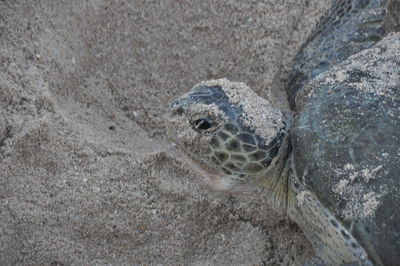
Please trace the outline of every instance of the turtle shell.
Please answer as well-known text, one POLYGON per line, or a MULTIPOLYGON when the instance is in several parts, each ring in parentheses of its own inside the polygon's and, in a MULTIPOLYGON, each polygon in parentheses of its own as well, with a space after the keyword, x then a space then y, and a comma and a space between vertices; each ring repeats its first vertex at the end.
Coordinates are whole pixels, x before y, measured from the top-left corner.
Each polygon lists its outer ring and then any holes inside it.
POLYGON ((301 180, 320 200, 329 209, 348 227, 376 264, 393 265, 400 265, 400 94, 400 33, 389 35, 372 48, 362 51, 317 77, 305 86, 301 93, 297 95, 296 102, 298 112, 294 120, 292 135, 294 168, 301 180))
POLYGON ((299 91, 301 91, 308 82, 335 65, 344 61, 350 56, 355 54, 374 45, 390 32, 400 31, 400 0, 334 0, 331 8, 321 19, 319 23, 308 39, 301 48, 294 61, 289 83, 286 89, 289 102, 292 109, 296 109, 295 104, 295 98, 299 91))

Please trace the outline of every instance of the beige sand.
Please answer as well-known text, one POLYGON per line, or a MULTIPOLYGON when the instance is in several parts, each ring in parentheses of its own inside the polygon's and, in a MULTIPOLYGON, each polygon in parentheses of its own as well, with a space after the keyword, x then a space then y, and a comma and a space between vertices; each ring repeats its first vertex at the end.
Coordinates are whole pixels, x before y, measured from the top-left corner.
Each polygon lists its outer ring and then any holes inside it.
POLYGON ((174 148, 164 137, 163 114, 168 103, 202 80, 225 77, 231 80, 244 82, 277 106, 286 107, 283 91, 293 57, 330 1, 312 0, 227 1, 197 0, 172 1, 41 0, 0 1, 0 265, 148 265, 152 264, 181 265, 298 265, 312 255, 312 249, 297 227, 269 209, 262 195, 234 195, 212 192, 185 164, 176 154, 174 148))

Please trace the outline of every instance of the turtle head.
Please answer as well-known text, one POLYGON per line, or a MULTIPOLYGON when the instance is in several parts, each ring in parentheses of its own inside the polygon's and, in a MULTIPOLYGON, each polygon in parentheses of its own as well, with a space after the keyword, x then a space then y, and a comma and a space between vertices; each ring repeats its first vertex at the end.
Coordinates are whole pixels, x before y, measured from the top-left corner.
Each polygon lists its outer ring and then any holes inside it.
POLYGON ((259 96, 242 83, 236 83, 223 79, 203 82, 193 87, 191 91, 173 101, 167 111, 166 125, 168 138, 176 143, 180 150, 184 152, 184 156, 192 167, 204 177, 205 181, 215 189, 227 191, 238 191, 246 189, 250 186, 265 182, 268 178, 267 174, 274 168, 280 156, 286 135, 286 118, 280 110, 273 108, 269 102, 259 96))

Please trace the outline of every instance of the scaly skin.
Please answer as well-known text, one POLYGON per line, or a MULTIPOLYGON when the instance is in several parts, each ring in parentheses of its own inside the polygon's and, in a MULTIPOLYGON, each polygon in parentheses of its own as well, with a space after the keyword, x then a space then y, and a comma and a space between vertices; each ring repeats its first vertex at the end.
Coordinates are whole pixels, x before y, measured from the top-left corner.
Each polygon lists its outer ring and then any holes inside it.
MULTIPOLYGON (((307 150, 316 146, 328 147, 329 138, 323 138, 311 143, 307 136, 320 134, 318 127, 328 121, 333 131, 338 129, 328 110, 339 101, 328 100, 333 90, 339 91, 344 88, 333 87, 322 92, 322 98, 312 103, 308 98, 314 87, 304 85, 312 83, 316 77, 361 51, 373 46, 390 32, 400 30, 400 0, 339 0, 333 2, 332 8, 328 11, 297 55, 286 91, 291 108, 298 113, 293 130, 293 139, 290 139, 291 120, 289 115, 273 108, 270 104, 253 93, 242 84, 219 80, 204 82, 194 87, 192 91, 175 101, 169 109, 168 116, 169 137, 178 144, 188 160, 190 166, 197 170, 214 189, 228 191, 237 191, 248 190, 255 186, 263 186, 269 195, 269 204, 279 211, 287 213, 291 219, 297 222, 313 245, 318 256, 327 265, 351 264, 370 265, 397 265, 398 259, 396 239, 398 232, 397 215, 390 215, 398 195, 393 186, 388 194, 388 204, 379 210, 390 219, 388 227, 381 219, 358 221, 348 221, 344 224, 336 216, 342 207, 332 195, 332 188, 339 185, 339 181, 331 178, 334 174, 329 165, 333 160, 323 159, 334 157, 335 147, 308 155, 307 150), (318 116, 310 120, 311 124, 323 117, 314 109, 322 104, 328 113, 316 127, 309 127, 307 123, 301 124, 313 115, 318 116), (323 168, 313 167, 307 176, 307 167, 320 159, 329 166, 323 168), (372 232, 365 225, 381 228, 372 232), (306 180, 313 181, 313 185, 306 184, 306 180), (320 175, 315 174, 318 170, 322 171, 320 175), (328 179, 335 182, 324 182, 328 179)), ((345 131, 345 126, 360 126, 360 124, 348 123, 354 102, 347 103, 345 98, 341 97, 342 105, 338 106, 336 112, 344 115, 346 122, 338 128, 345 131)), ((376 132, 372 128, 381 126, 376 122, 371 122, 371 131, 365 131, 366 139, 374 137, 376 132)), ((361 153, 368 150, 364 141, 359 143, 354 142, 361 153)), ((375 77, 367 77, 371 84, 385 81, 375 77)), ((394 177, 383 176, 380 182, 396 181, 394 177)), ((389 135, 395 139, 397 126, 393 126, 389 135)), ((352 86, 346 83, 343 87, 349 90, 349 95, 353 93, 352 86)), ((372 110, 359 110, 361 116, 372 110)), ((362 184, 362 188, 370 188, 369 184, 362 184)), ((362 133, 349 130, 348 134, 362 133)), ((319 265, 316 261, 306 265, 319 265)), ((393 114, 397 109, 389 107, 393 114)), ((368 106, 369 101, 360 101, 368 106)), ((366 156, 368 160, 373 160, 372 156, 366 156)), ((390 155, 394 157, 393 146, 390 155)), ((360 98, 365 97, 361 91, 360 98)), ((351 74, 349 81, 355 74, 351 74)), ((336 158, 336 163, 341 161, 336 158)))
MULTIPOLYGON (((208 81, 209 86, 195 86, 192 91, 180 98, 171 105, 168 112, 168 118, 169 138, 177 143, 190 160, 190 164, 195 169, 208 169, 201 173, 206 179, 212 176, 212 180, 205 181, 218 190, 232 191, 247 190, 259 186, 264 187, 269 196, 269 203, 278 211, 287 213, 289 217, 299 225, 314 247, 320 259, 327 265, 339 265, 343 263, 357 262, 363 265, 372 265, 365 251, 357 241, 341 223, 321 203, 314 194, 303 186, 292 169, 291 146, 289 139, 290 116, 281 114, 287 119, 281 128, 277 128, 271 138, 263 138, 256 133, 256 127, 251 128, 245 125, 244 117, 250 116, 243 110, 248 109, 243 104, 235 105, 229 96, 235 93, 229 93, 232 87, 240 87, 242 93, 251 90, 242 84, 229 82, 225 80, 208 81), (202 149, 198 150, 197 143, 201 143, 202 149)), ((270 105, 267 101, 253 94, 258 100, 270 105)))

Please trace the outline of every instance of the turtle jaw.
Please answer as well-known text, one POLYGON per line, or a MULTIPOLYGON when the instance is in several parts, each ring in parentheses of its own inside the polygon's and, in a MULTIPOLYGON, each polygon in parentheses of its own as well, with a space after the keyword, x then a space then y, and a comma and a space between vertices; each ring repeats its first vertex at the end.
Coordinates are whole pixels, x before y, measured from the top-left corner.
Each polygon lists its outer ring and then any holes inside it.
POLYGON ((176 139, 176 133, 170 131, 169 136, 176 144, 183 156, 181 156, 190 167, 196 172, 202 176, 206 184, 218 191, 233 192, 249 191, 258 186, 272 187, 276 187, 276 183, 279 178, 281 163, 279 160, 287 160, 281 155, 287 153, 287 137, 285 134, 285 127, 267 146, 266 142, 253 132, 249 131, 248 128, 243 128, 229 120, 214 132, 202 152, 193 152, 183 143, 176 139))
POLYGON ((179 150, 184 154, 181 157, 187 164, 190 168, 200 175, 205 183, 213 189, 217 191, 228 192, 234 192, 239 190, 237 186, 233 183, 231 177, 225 174, 220 172, 217 167, 214 166, 203 159, 199 158, 196 154, 186 152, 185 150, 181 148, 178 143, 179 150))
POLYGON ((217 131, 211 139, 206 145, 207 147, 201 152, 198 151, 194 152, 188 149, 187 145, 176 138, 176 132, 169 129, 168 138, 174 142, 181 154, 180 158, 184 160, 190 168, 200 175, 205 183, 215 190, 226 192, 239 192, 248 191, 256 186, 257 173, 261 172, 264 167, 260 161, 257 165, 256 159, 262 161, 268 158, 254 158, 261 155, 256 146, 252 147, 236 139, 235 135, 225 129, 228 128, 233 129, 235 126, 230 123, 224 125, 217 131), (243 146, 247 148, 247 152, 243 150, 243 146))

